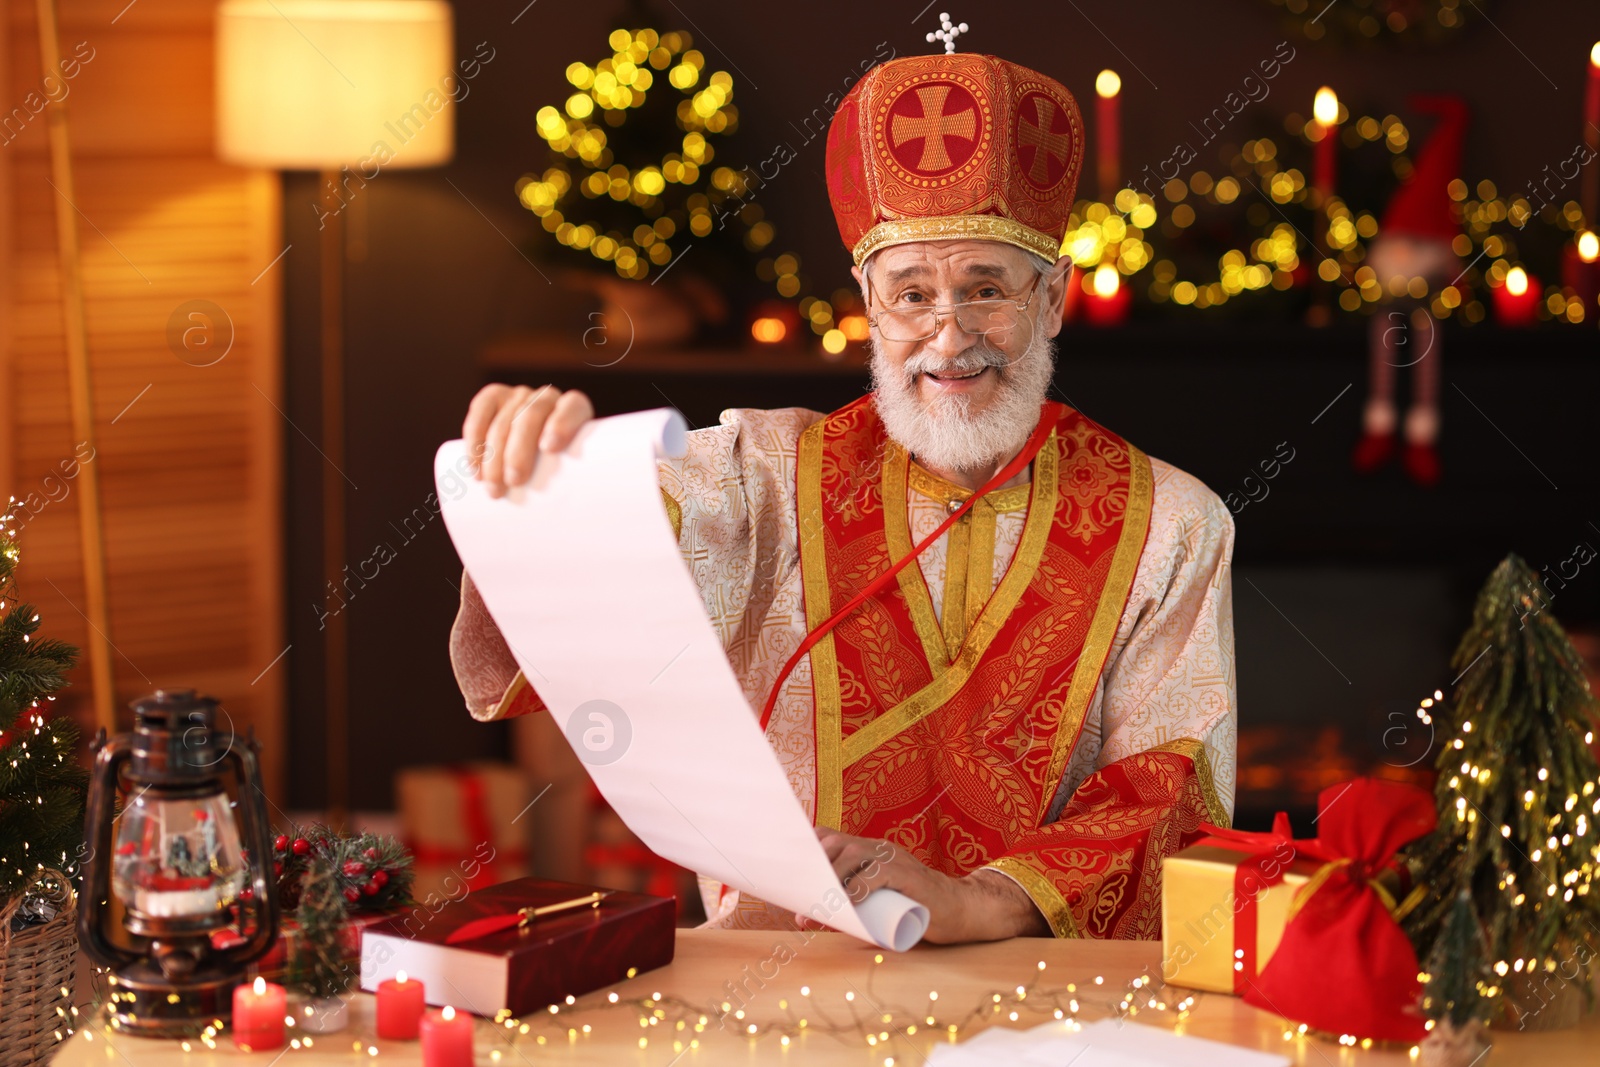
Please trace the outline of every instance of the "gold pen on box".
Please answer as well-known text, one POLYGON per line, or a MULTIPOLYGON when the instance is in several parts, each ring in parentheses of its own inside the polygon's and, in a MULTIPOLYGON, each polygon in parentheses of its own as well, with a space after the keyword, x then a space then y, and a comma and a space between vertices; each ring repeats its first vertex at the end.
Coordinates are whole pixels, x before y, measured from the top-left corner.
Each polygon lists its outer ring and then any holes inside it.
POLYGON ((474 940, 514 928, 526 931, 533 919, 586 906, 596 908, 612 891, 604 890, 590 893, 584 896, 546 905, 525 907, 511 913, 474 920, 464 925, 447 936, 445 944, 452 945, 474 940))
POLYGON ((609 895, 609 891, 596 891, 585 896, 547 905, 525 907, 518 910, 522 917, 518 925, 525 928, 532 919, 559 912, 587 906, 597 908, 602 900, 609 895))

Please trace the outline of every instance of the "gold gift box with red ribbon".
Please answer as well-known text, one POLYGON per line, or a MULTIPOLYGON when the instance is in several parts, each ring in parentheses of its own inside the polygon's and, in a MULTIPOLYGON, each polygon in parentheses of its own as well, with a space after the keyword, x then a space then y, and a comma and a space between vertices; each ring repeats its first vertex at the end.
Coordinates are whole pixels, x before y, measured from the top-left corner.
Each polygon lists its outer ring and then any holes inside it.
POLYGON ((410 767, 396 773, 395 784, 404 842, 413 855, 415 876, 412 894, 417 901, 431 907, 443 901, 459 899, 468 892, 529 874, 529 820, 522 819, 533 799, 528 776, 514 765, 484 761, 460 764, 410 767))
POLYGON ((1163 932, 1163 976, 1168 982, 1185 987, 1225 993, 1242 993, 1247 982, 1255 979, 1279 946, 1298 891, 1316 875, 1323 862, 1299 855, 1288 836, 1219 831, 1163 860, 1162 926, 1163 932))

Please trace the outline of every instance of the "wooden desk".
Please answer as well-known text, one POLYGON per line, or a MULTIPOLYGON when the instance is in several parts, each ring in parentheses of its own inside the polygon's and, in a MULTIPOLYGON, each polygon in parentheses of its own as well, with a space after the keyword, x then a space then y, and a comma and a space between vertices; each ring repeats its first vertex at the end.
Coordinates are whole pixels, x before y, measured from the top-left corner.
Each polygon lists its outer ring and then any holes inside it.
MULTIPOLYGON (((614 987, 618 1003, 608 1003, 608 990, 586 995, 569 1008, 526 1016, 527 1035, 483 1020, 478 1025, 476 1063, 482 1067, 530 1067, 552 1063, 653 1067, 787 1062, 881 1067, 891 1055, 896 1065, 921 1065, 932 1044, 951 1040, 944 1024, 954 1020, 965 1035, 991 1024, 1027 1027, 1052 1019, 1054 1003, 1079 1002, 1078 1017, 1087 1022, 1115 1015, 1134 978, 1159 974, 1159 942, 1054 941, 1035 939, 949 948, 925 946, 874 964, 875 950, 843 935, 680 930, 675 963, 614 987), (720 1031, 716 1026, 716 1007, 741 997, 746 1016, 720 1031), (641 1000, 660 993, 663 1022, 640 1026, 641 1000), (700 1010, 709 1015, 698 1049, 687 1046, 700 1010), (864 1034, 890 1033, 891 1040, 868 1047, 864 1034), (1031 986, 1027 998, 1015 1001, 1016 986, 1031 986), (849 1034, 824 1031, 851 1027, 855 1017, 861 1028, 849 1034), (778 1026, 794 1034, 786 1048, 778 1026), (684 1032, 673 1029, 678 1018, 688 1019, 684 1032), (756 1025, 753 1038, 735 1028, 756 1025), (998 1013, 990 995, 1004 995, 998 1013)), ((1298 1037, 1285 1041, 1283 1021, 1227 995, 1199 993, 1183 1019, 1170 1006, 1189 993, 1157 984, 1155 995, 1169 1010, 1139 1009, 1132 1021, 1286 1055, 1297 1065, 1411 1064, 1407 1049, 1342 1049, 1336 1041, 1298 1037)), ((136 1038, 98 1028, 74 1034, 54 1060, 55 1067, 267 1066, 279 1053, 240 1054, 225 1033, 212 1050, 195 1041, 187 1054, 175 1042, 136 1038)), ((352 1067, 369 1062, 368 1046, 378 1048, 378 1060, 399 1066, 421 1063, 416 1042, 377 1042, 372 1036, 372 997, 358 995, 347 1031, 315 1038, 313 1049, 289 1049, 285 1063, 352 1067)), ((1580 1028, 1547 1034, 1496 1033, 1488 1067, 1590 1063, 1600 1035, 1600 1016, 1591 1014, 1580 1028)))

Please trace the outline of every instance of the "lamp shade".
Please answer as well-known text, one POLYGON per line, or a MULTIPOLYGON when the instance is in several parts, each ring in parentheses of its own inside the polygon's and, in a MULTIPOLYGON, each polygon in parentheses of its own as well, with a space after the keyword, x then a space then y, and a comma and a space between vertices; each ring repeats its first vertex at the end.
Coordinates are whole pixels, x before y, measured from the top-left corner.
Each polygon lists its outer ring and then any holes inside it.
POLYGON ((447 162, 453 152, 454 94, 461 91, 453 60, 451 8, 442 0, 226 0, 218 7, 216 128, 218 156, 231 162, 282 169, 330 169, 343 166, 423 167, 447 162))

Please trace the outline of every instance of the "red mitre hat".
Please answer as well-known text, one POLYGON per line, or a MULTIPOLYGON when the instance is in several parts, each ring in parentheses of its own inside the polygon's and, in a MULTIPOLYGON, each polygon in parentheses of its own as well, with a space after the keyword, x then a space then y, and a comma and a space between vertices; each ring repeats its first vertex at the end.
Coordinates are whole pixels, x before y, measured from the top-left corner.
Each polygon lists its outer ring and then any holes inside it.
POLYGON ((1059 82, 1013 63, 987 55, 961 53, 897 58, 873 68, 853 88, 834 115, 827 140, 826 174, 830 197, 843 240, 858 266, 873 252, 890 245, 927 240, 973 238, 1004 241, 1055 263, 1067 228, 1084 152, 1084 128, 1076 100, 1059 82))

